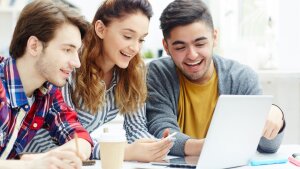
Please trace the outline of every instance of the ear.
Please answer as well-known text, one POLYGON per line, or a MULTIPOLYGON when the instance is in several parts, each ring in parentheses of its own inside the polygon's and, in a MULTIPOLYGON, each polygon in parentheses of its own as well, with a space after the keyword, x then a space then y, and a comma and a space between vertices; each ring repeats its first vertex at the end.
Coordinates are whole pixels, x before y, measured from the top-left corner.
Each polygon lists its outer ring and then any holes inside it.
POLYGON ((27 42, 27 46, 26 49, 28 53, 32 56, 36 56, 39 55, 43 48, 43 46, 40 40, 35 36, 30 36, 27 42))
POLYGON ((167 42, 165 39, 162 39, 162 42, 164 49, 169 56, 170 56, 170 54, 167 42))
POLYGON ((218 31, 215 29, 214 28, 213 35, 213 47, 217 47, 218 43, 218 31))
POLYGON ((102 21, 101 20, 97 20, 94 27, 95 31, 97 35, 100 39, 103 39, 105 35, 106 27, 102 21))

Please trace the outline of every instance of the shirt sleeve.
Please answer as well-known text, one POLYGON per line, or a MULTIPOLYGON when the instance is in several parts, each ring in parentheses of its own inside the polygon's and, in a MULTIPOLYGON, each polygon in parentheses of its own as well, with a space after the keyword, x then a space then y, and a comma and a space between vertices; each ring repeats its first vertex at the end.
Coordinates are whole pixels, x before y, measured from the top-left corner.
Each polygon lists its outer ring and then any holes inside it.
POLYGON ((146 105, 146 110, 147 124, 149 132, 158 138, 161 138, 165 129, 169 128, 171 133, 175 132, 179 133, 175 137, 176 139, 173 146, 170 150, 170 154, 178 156, 184 156, 184 147, 186 142, 190 137, 181 132, 177 120, 177 102, 178 98, 176 97, 179 92, 179 87, 176 87, 176 84, 179 83, 175 72, 172 72, 173 68, 165 67, 165 62, 156 62, 154 61, 149 64, 148 68, 147 81, 148 93, 148 97, 146 105))
MULTIPOLYGON (((99 127, 99 125, 97 121, 92 119, 96 118, 95 117, 84 111, 79 109, 76 109, 79 121, 82 125, 88 132, 92 132, 94 128, 95 126, 95 128, 99 127)), ((70 78, 69 80, 66 84, 61 90, 65 103, 72 108, 75 109, 71 96, 71 92, 74 86, 74 84, 72 80, 70 78)), ((100 159, 100 145, 96 138, 92 138, 93 144, 94 146, 92 150, 91 159, 100 159)))
POLYGON ((78 120, 77 115, 77 113, 64 102, 62 95, 60 90, 56 90, 56 91, 53 95, 53 99, 49 113, 46 117, 46 122, 49 126, 48 130, 51 136, 56 138, 59 143, 59 144, 63 144, 72 139, 75 131, 77 133, 78 137, 87 140, 93 146, 93 142, 89 134, 83 127, 78 120))
POLYGON ((135 112, 130 113, 126 113, 124 116, 124 126, 123 126, 126 131, 126 134, 128 143, 131 143, 138 139, 143 138, 156 138, 148 132, 147 125, 146 115, 145 112, 146 108, 144 103, 144 106, 140 108, 135 112))

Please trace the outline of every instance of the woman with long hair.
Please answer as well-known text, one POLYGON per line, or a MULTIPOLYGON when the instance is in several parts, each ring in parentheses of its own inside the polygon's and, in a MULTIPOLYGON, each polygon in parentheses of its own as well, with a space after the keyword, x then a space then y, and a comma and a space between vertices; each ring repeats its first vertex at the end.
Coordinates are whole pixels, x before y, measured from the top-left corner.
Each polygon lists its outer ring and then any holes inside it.
MULTIPOLYGON (((64 100, 78 112, 79 119, 85 128, 90 132, 113 119, 119 114, 124 115, 124 122, 123 126, 126 131, 127 139, 130 144, 127 144, 125 151, 125 160, 131 160, 147 162, 152 161, 162 160, 168 153, 173 144, 172 140, 166 139, 156 139, 147 131, 145 112, 145 101, 147 97, 146 79, 146 67, 139 53, 144 40, 148 33, 149 22, 152 15, 152 8, 148 0, 106 0, 98 9, 92 22, 92 26, 84 39, 80 57, 81 65, 71 77, 67 85, 63 88, 64 100)), ((36 141, 41 143, 37 144, 33 143, 27 150, 34 151, 38 151, 42 141, 44 144, 47 138, 41 135, 36 141)), ((99 145, 96 140, 92 156, 95 160, 100 158, 99 151, 99 145)))

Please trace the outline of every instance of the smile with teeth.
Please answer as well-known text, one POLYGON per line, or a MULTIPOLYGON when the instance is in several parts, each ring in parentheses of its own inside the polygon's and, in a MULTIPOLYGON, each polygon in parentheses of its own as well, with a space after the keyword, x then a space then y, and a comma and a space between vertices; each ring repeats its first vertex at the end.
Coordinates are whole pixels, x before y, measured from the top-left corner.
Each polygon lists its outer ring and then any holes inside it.
POLYGON ((186 65, 191 66, 199 65, 201 62, 202 61, 196 61, 198 62, 189 63, 185 63, 186 65))
POLYGON ((133 55, 128 54, 121 51, 121 54, 128 57, 133 57, 133 55))

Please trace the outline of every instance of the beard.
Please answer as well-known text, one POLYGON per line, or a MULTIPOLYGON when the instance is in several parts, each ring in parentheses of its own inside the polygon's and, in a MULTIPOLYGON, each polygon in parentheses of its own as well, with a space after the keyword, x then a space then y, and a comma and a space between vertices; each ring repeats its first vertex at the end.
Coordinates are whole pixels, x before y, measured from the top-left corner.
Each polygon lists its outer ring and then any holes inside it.
MULTIPOLYGON (((190 73, 186 71, 183 70, 183 68, 180 69, 182 73, 183 73, 186 78, 193 82, 201 82, 201 83, 205 82, 206 77, 208 79, 210 79, 212 75, 213 70, 211 73, 210 69, 211 70, 210 68, 213 63, 212 60, 212 58, 209 59, 205 61, 208 63, 205 65, 204 69, 201 70, 194 73, 190 73)), ((201 64, 203 64, 202 62, 201 64)))

